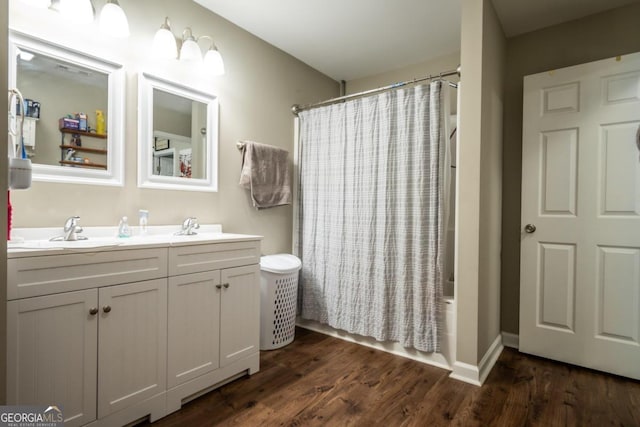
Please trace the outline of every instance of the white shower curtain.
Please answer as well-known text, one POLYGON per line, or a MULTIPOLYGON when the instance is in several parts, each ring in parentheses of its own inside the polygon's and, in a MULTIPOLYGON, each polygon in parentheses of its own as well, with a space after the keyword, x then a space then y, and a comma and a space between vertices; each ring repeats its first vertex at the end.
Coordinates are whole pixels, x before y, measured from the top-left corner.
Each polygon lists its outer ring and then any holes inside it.
POLYGON ((448 114, 448 85, 440 80, 427 85, 421 85, 300 112, 300 118, 297 252, 303 263, 300 284, 302 318, 315 320, 349 332, 372 337, 380 341, 395 341, 404 346, 428 352, 439 351, 440 313, 443 279, 450 165, 447 128, 448 114))

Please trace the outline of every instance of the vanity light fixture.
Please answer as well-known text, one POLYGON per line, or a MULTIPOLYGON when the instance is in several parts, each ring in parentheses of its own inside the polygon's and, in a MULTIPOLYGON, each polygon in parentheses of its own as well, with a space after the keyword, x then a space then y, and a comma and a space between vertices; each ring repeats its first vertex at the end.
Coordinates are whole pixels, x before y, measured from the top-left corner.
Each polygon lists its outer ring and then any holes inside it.
POLYGON ((194 36, 193 36, 191 28, 187 27, 183 32, 182 39, 182 45, 180 51, 180 61, 187 62, 202 62, 202 53, 194 36))
POLYGON ((152 46, 152 56, 157 59, 175 59, 178 57, 176 40, 171 30, 169 18, 165 16, 165 20, 159 30, 155 33, 152 46))
POLYGON ((212 38, 208 36, 202 36, 197 40, 204 39, 209 39, 211 43, 204 57, 204 64, 205 68, 213 74, 217 76, 225 74, 224 62, 220 53, 217 48, 212 38))
POLYGON ((99 28, 102 33, 113 37, 122 38, 128 37, 130 33, 128 21, 124 12, 117 0, 107 0, 101 11, 99 21, 99 28))
POLYGON ((225 73, 224 63, 220 53, 211 36, 206 36, 194 37, 191 27, 186 27, 182 34, 182 38, 181 47, 178 55, 176 39, 171 30, 168 17, 166 17, 164 22, 154 36, 152 48, 152 56, 157 59, 174 59, 178 58, 180 62, 192 64, 201 63, 209 73, 217 76, 225 73), (200 40, 209 40, 210 44, 203 58, 203 55, 199 45, 200 40))

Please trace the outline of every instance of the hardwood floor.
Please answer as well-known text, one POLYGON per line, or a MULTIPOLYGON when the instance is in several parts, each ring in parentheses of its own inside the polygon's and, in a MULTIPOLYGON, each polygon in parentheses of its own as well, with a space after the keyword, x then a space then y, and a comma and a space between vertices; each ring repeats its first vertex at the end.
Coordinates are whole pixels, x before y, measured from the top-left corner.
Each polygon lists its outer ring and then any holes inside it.
POLYGON ((181 410, 153 424, 158 427, 180 426, 479 426, 640 426, 640 382, 618 377, 522 354, 512 349, 505 349, 483 387, 478 387, 448 378, 448 371, 302 329, 297 329, 295 341, 285 348, 261 353, 261 371, 251 377, 245 377, 207 394, 183 406, 181 410))

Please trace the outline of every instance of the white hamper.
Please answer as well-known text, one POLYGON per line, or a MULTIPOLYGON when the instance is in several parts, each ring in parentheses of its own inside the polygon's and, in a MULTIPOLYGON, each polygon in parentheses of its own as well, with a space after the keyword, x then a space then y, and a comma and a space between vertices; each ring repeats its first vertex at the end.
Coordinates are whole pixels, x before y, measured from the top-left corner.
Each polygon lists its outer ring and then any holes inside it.
POLYGON ((301 265, 301 261, 296 256, 288 254, 278 254, 261 257, 260 265, 261 269, 261 325, 260 350, 270 350, 282 347, 292 342, 294 338, 297 300, 298 276, 301 265))

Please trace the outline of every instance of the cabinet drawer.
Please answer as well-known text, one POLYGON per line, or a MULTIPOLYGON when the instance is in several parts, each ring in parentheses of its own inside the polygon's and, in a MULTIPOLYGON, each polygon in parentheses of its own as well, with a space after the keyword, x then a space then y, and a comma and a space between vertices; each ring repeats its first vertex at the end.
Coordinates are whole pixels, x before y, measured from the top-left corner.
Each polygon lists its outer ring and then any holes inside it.
POLYGON ((175 247, 169 248, 169 276, 208 271, 231 267, 241 266, 259 263, 260 253, 260 241, 242 241, 244 242, 221 243, 175 247))
POLYGON ((84 253, 18 258, 8 259, 8 287, 7 291, 9 300, 15 299, 119 284, 153 279, 167 276, 167 248, 155 248, 153 249, 141 249, 84 253))

